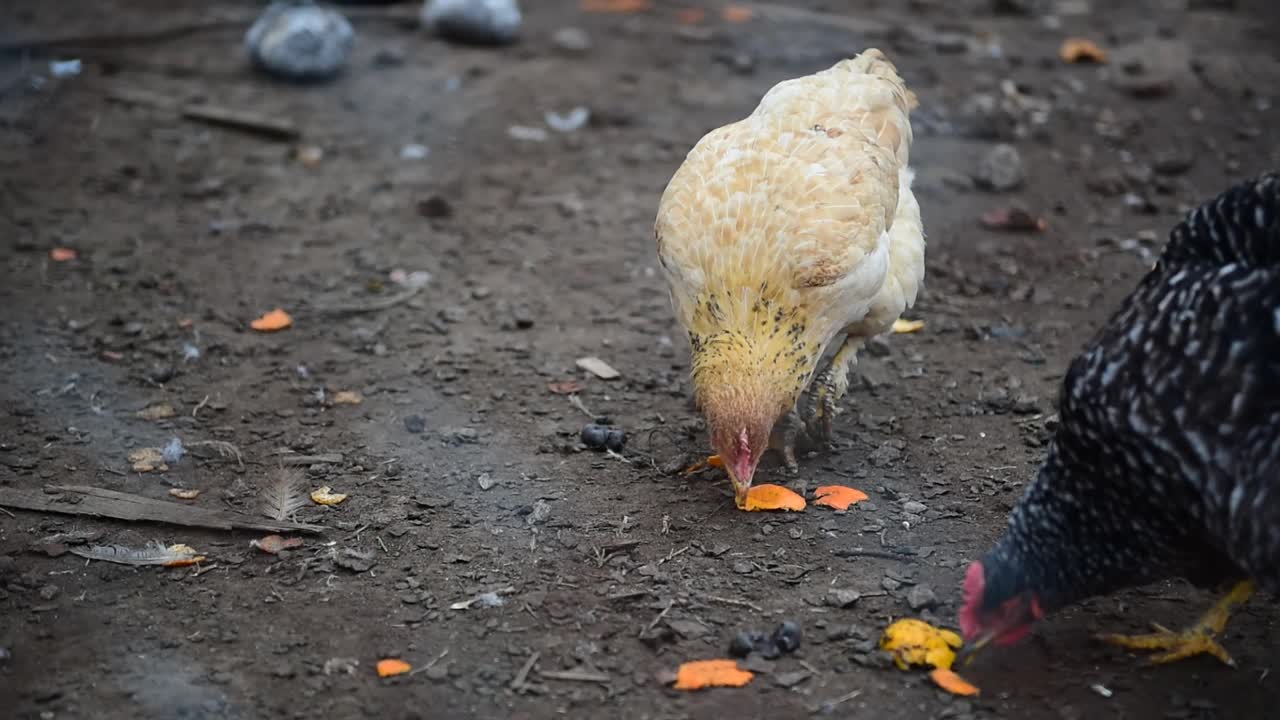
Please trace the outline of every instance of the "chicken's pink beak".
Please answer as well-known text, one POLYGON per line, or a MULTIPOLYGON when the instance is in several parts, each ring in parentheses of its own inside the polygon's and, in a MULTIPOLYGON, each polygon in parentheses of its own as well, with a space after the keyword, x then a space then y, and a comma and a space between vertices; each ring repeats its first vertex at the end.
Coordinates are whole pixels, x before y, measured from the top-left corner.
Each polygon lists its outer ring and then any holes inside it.
POLYGON ((740 509, 745 509, 748 494, 751 487, 756 466, 748 439, 747 433, 744 428, 739 435, 738 448, 732 463, 728 464, 726 469, 734 486, 736 506, 740 509))

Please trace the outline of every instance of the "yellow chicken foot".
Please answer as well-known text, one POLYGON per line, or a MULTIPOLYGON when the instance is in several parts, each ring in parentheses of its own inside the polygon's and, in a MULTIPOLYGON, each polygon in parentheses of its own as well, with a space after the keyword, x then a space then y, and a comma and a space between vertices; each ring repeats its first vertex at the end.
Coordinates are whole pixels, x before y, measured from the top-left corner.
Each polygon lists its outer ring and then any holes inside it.
POLYGON ((1104 635, 1100 638, 1108 643, 1133 650, 1163 650, 1167 652, 1150 657, 1150 662, 1157 664, 1168 663, 1204 653, 1212 655, 1228 666, 1235 667, 1235 662, 1226 650, 1215 639, 1224 629, 1233 610, 1247 602, 1256 589, 1255 583, 1250 580, 1238 583, 1227 595, 1220 600, 1192 627, 1182 632, 1175 632, 1153 623, 1156 633, 1130 636, 1115 634, 1104 635))

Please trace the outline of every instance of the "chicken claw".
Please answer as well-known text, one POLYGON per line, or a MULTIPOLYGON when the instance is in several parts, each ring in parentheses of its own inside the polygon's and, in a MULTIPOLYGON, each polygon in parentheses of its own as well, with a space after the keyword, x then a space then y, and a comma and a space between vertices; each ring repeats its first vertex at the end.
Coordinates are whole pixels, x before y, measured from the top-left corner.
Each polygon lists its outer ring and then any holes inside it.
POLYGON ((833 419, 840 411, 837 402, 846 394, 849 385, 848 374, 857 361, 856 355, 865 342, 865 338, 847 335, 843 343, 823 373, 814 381, 813 404, 812 416, 806 426, 809 433, 828 444, 832 442, 834 435, 832 424, 833 419), (816 432, 812 426, 813 422, 817 424, 816 432))
POLYGON ((799 469, 795 451, 796 442, 801 432, 807 429, 806 423, 794 408, 779 421, 778 436, 771 438, 771 446, 781 451, 787 472, 791 475, 798 475, 799 469))
POLYGON ((1228 652, 1215 639, 1224 629, 1233 610, 1247 601, 1255 591, 1254 581, 1245 581, 1236 585, 1229 594, 1220 600, 1192 627, 1182 632, 1175 632, 1153 623, 1156 633, 1129 636, 1117 634, 1102 635, 1101 639, 1108 643, 1133 650, 1162 650, 1167 651, 1151 657, 1150 663, 1159 664, 1172 662, 1200 654, 1210 654, 1228 666, 1235 667, 1235 662, 1228 652))

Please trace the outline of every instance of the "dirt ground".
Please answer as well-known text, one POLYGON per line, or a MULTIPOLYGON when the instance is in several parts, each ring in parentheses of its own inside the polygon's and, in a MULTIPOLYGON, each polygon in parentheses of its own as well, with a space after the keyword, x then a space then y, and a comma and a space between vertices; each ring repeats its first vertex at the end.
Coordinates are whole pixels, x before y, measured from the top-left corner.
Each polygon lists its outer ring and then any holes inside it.
MULTIPOLYGON (((1240 178, 1280 165, 1274 90, 1280 85, 1279 7, 1269 0, 1088 2, 804 2, 729 24, 712 3, 700 25, 678 25, 673 3, 631 16, 584 13, 570 0, 527 3, 522 42, 506 49, 454 47, 394 20, 360 18, 352 63, 335 82, 298 87, 264 79, 245 66, 240 27, 217 27, 149 43, 100 42, 7 56, 0 110, 0 489, 84 484, 171 501, 170 488, 201 488, 193 506, 256 511, 259 491, 289 456, 337 454, 301 466, 308 490, 327 484, 350 499, 299 513, 326 530, 278 557, 249 546, 263 532, 206 530, 18 510, 0 513, 0 705, 13 718, 807 717, 946 718, 1255 718, 1280 703, 1280 673, 1270 673, 1280 634, 1270 599, 1258 600, 1233 619, 1225 639, 1238 668, 1204 658, 1158 669, 1092 639, 1094 633, 1191 622, 1210 598, 1177 582, 1093 601, 1049 619, 1025 645, 980 656, 965 672, 984 692, 969 700, 942 694, 923 673, 892 669, 873 648, 881 628, 900 616, 954 624, 964 566, 988 547, 1039 459, 1064 364, 1134 283, 1180 213, 1240 178), (662 468, 707 449, 689 394, 687 347, 672 318, 654 255, 651 227, 659 194, 686 151, 705 131, 745 115, 775 81, 819 70, 870 45, 885 48, 921 99, 913 157, 929 242, 926 290, 912 315, 928 324, 866 352, 837 426, 839 449, 805 456, 797 479, 770 465, 759 478, 802 489, 835 482, 863 487, 872 498, 841 515, 813 506, 799 514, 737 513, 723 474, 669 475, 662 468), (803 626, 801 649, 768 663, 746 688, 677 693, 658 678, 684 660, 724 656, 733 634, 789 619, 803 626), (186 120, 164 109, 111 100, 127 92, 221 105, 296 121, 304 138, 284 143, 186 120), (151 568, 88 561, 69 552, 93 544, 141 545, 187 543, 208 557, 195 568, 151 568), (970 178, 997 141, 1017 147, 1027 180, 1013 191, 984 191, 970 178), (507 131, 582 104, 593 112, 587 127, 530 141, 507 131), (584 449, 577 439, 590 411, 629 433, 621 457, 584 449), (165 472, 132 472, 128 453, 180 438, 190 452, 165 472), (1048 221, 1043 233, 985 230, 978 217, 1017 205, 1048 221), (1106 66, 1063 63, 1057 49, 1072 34, 1093 39, 1113 53, 1106 66), (294 314, 294 327, 272 335, 250 331, 248 321, 277 306, 294 314), (403 303, 394 280, 393 271, 431 273, 427 287, 403 303), (580 356, 600 356, 622 374, 607 382, 574 367, 580 356), (413 663, 415 674, 379 680, 373 665, 390 656, 413 663), (80 76, 49 78, 48 59, 83 58, 80 76), (244 453, 241 467, 201 441, 231 442, 244 453), (558 31, 581 27, 593 47, 574 51, 558 31), (177 416, 155 421, 136 412, 166 402, 177 416), (548 384, 578 381, 580 408, 548 384), (502 605, 450 606, 493 591, 502 605), (834 589, 861 593, 848 608, 833 605, 834 589), (52 247, 75 248, 77 260, 52 262, 52 247), (335 403, 339 391, 359 392, 360 405, 335 403)), ((0 13, 1 41, 148 30, 256 8, 254 3, 16 1, 0 13)))

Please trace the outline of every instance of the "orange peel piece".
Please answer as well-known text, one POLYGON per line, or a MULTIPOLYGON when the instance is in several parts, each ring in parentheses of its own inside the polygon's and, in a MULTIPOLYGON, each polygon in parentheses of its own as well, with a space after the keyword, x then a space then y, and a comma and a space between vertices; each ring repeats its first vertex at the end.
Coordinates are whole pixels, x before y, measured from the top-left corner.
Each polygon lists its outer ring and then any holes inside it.
POLYGON ((292 319, 289 314, 282 309, 277 308, 250 322, 252 329, 262 332, 272 332, 286 329, 292 325, 292 319))
POLYGON ((783 486, 771 484, 754 485, 748 492, 746 502, 742 509, 749 511, 777 510, 792 511, 803 511, 807 504, 802 496, 783 486))
POLYGON ((1066 63, 1080 63, 1089 62, 1102 64, 1107 62, 1107 52, 1092 41, 1084 38, 1072 37, 1064 40, 1060 47, 1059 56, 1066 63))
POLYGON ((740 5, 727 5, 721 9, 721 16, 724 21, 733 24, 739 24, 749 22, 754 16, 754 12, 751 8, 740 5))
POLYGON ((78 258, 78 253, 75 249, 63 247, 57 247, 50 249, 49 254, 50 259, 56 262, 66 262, 74 260, 78 258))
POLYGON ((962 696, 974 696, 980 693, 980 689, 965 680, 961 676, 950 669, 942 668, 935 668, 930 674, 931 679, 940 687, 950 693, 962 696))
POLYGON ((381 677, 386 678, 404 674, 412 670, 412 665, 402 660, 393 658, 379 660, 376 666, 377 674, 381 677))
POLYGON ((678 690, 696 690, 711 687, 743 687, 753 679, 754 673, 740 668, 735 660, 727 659, 713 659, 687 662, 680 665, 677 672, 674 688, 678 690))
POLYGON ((815 504, 832 508, 841 511, 846 510, 852 505, 869 499, 868 495, 864 492, 855 488, 837 485, 830 485, 816 487, 815 496, 815 504))
POLYGON ((723 467, 724 464, 722 458, 718 455, 711 455, 704 460, 693 464, 684 470, 684 474, 692 474, 711 467, 723 467))
POLYGON ((652 9, 652 3, 648 0, 581 0, 580 9, 585 12, 604 13, 618 13, 625 14, 642 12, 652 9))

